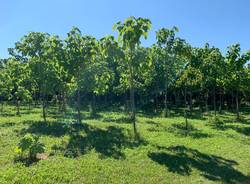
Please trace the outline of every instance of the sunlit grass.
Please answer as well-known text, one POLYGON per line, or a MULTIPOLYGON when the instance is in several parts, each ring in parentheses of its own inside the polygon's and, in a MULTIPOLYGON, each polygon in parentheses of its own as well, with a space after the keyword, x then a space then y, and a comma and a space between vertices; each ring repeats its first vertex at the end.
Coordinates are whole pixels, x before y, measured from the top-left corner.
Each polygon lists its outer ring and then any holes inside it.
POLYGON ((181 114, 172 113, 171 117, 165 118, 140 112, 137 119, 137 125, 140 135, 140 140, 134 140, 131 125, 125 113, 117 111, 102 111, 94 118, 89 116, 88 112, 82 111, 83 121, 81 125, 70 123, 74 118, 74 111, 69 109, 69 113, 63 115, 57 112, 57 108, 50 108, 48 121, 46 125, 42 120, 40 107, 29 110, 26 106, 21 108, 21 116, 15 116, 15 108, 11 106, 5 106, 0 119, 0 183, 92 183, 224 183, 235 183, 249 180, 250 170, 250 112, 244 111, 240 122, 235 121, 235 115, 229 112, 225 112, 217 117, 216 123, 213 117, 206 115, 202 116, 196 112, 188 120, 188 130, 185 129, 185 122, 181 114), (46 146, 47 159, 29 165, 19 162, 14 162, 15 154, 14 150, 20 138, 28 132, 41 136, 41 140, 46 146))

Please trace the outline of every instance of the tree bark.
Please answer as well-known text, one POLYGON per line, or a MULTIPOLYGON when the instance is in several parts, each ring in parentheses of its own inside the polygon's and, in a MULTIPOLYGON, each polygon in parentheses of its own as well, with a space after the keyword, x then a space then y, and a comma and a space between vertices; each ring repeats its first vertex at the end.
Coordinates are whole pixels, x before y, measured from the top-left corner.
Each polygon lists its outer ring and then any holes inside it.
POLYGON ((80 122, 82 121, 81 114, 80 108, 81 109, 80 99, 81 101, 80 90, 78 86, 77 93, 77 111, 78 117, 77 115, 78 119, 78 123, 82 123, 80 122))
POLYGON ((208 104, 208 100, 209 96, 207 91, 205 95, 205 102, 206 110, 207 114, 209 110, 208 104))
POLYGON ((169 114, 168 109, 168 97, 167 99, 168 95, 168 72, 166 72, 166 77, 165 75, 166 79, 165 87, 164 100, 164 112, 163 116, 166 117, 168 117, 168 112, 169 114))
POLYGON ((231 109, 234 110, 234 95, 232 90, 231 95, 231 109))
POLYGON ((47 122, 46 117, 46 102, 45 95, 43 95, 42 104, 43 117, 45 124, 47 122))
POLYGON ((236 91, 236 108, 237 120, 241 119, 240 118, 239 107, 239 99, 238 88, 236 91))
POLYGON ((220 115, 222 111, 222 95, 223 91, 222 90, 224 89, 221 89, 219 95, 220 95, 219 98, 220 98, 219 103, 220 101, 219 110, 220 115))
POLYGON ((167 104, 168 98, 167 100, 168 92, 166 87, 166 90, 164 94, 164 112, 163 116, 166 117, 168 117, 168 102, 167 104))
POLYGON ((1 105, 1 112, 3 112, 4 102, 2 100, 1 105))
POLYGON ((20 101, 18 100, 16 100, 16 108, 17 110, 16 115, 18 115, 19 117, 20 113, 20 101))
POLYGON ((92 99, 90 103, 90 116, 93 117, 96 115, 95 102, 95 94, 92 94, 92 99))
POLYGON ((134 89, 132 86, 130 89, 130 95, 131 109, 131 120, 133 124, 133 129, 135 134, 137 134, 136 126, 135 117, 135 112, 136 114, 135 109, 135 104, 134 93, 134 89))
POLYGON ((213 90, 213 98, 214 112, 214 117, 216 117, 216 90, 214 85, 213 90))
POLYGON ((191 115, 192 113, 193 108, 192 103, 192 92, 190 92, 189 98, 190 96, 189 101, 189 109, 191 115))

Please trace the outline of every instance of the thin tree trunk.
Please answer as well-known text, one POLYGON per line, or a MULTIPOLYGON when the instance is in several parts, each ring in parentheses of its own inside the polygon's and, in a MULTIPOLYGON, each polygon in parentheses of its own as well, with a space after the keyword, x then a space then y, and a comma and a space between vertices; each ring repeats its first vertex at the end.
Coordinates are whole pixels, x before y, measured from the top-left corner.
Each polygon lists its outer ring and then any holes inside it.
POLYGON ((220 101, 219 110, 220 115, 222 111, 222 94, 223 92, 221 88, 219 95, 220 95, 219 98, 220 98, 219 103, 220 101))
POLYGON ((155 97, 155 101, 154 99, 155 105, 154 112, 157 113, 158 105, 158 97, 156 93, 155 97))
POLYGON ((66 97, 64 96, 66 96, 64 91, 62 94, 62 110, 65 114, 66 112, 66 97))
POLYGON ((46 102, 44 94, 43 96, 42 103, 43 117, 45 124, 47 122, 46 119, 46 102))
POLYGON ((187 134, 188 127, 188 123, 187 110, 188 106, 187 108, 187 96, 186 98, 187 94, 186 96, 187 93, 186 86, 185 84, 184 95, 185 106, 184 109, 184 116, 185 120, 186 134, 187 134))
POLYGON ((176 109, 178 109, 180 102, 179 95, 179 91, 177 91, 176 94, 176 109))
POLYGON ((129 75, 130 79, 129 78, 130 86, 130 97, 131 113, 131 119, 133 126, 133 127, 135 138, 137 138, 136 120, 136 112, 135 105, 134 88, 134 73, 133 69, 131 65, 132 65, 132 52, 130 49, 130 59, 129 57, 130 61, 129 67, 130 77, 129 75))
POLYGON ((2 100, 1 105, 1 112, 3 112, 4 102, 2 100))
POLYGON ((188 121, 187 116, 187 112, 186 109, 184 113, 185 121, 185 126, 187 132, 188 129, 188 121))
POLYGON ((137 132, 136 128, 135 115, 135 105, 134 92, 134 88, 132 88, 134 87, 130 88, 130 95, 131 109, 131 120, 133 124, 133 128, 135 135, 137 132))
MULTIPOLYGON (((232 90, 231 95, 231 108, 233 111, 234 107, 234 95, 232 90)), ((236 103, 237 103, 237 102, 236 101, 236 103)))
POLYGON ((209 96, 207 91, 205 97, 205 101, 206 105, 205 103, 206 109, 207 114, 209 110, 208 105, 208 100, 209 96))
POLYGON ((185 109, 187 105, 187 98, 186 95, 187 97, 186 92, 187 94, 186 90, 186 86, 185 85, 184 94, 184 99, 185 107, 184 105, 185 109))
POLYGON ((90 116, 93 117, 96 115, 95 102, 95 94, 92 94, 92 99, 90 103, 90 116))
POLYGON ((191 115, 192 113, 193 108, 192 103, 192 92, 190 92, 190 93, 189 97, 190 95, 189 102, 189 109, 191 115))
POLYGON ((80 90, 78 87, 77 92, 77 107, 78 119, 78 123, 81 123, 82 119, 81 116, 80 107, 81 109, 80 105, 81 107, 80 102, 81 98, 80 94, 80 90))
POLYGON ((168 98, 167 100, 168 94, 168 74, 166 71, 166 80, 165 87, 164 102, 164 112, 163 116, 166 117, 168 117, 168 112, 169 114, 168 109, 168 98))
POLYGON ((168 117, 168 103, 167 102, 168 98, 167 100, 168 92, 166 87, 166 90, 164 94, 164 112, 163 116, 166 117, 168 117))
POLYGON ((216 94, 215 85, 213 88, 213 98, 214 112, 214 117, 216 117, 216 94))
POLYGON ((236 95, 236 108, 237 120, 241 119, 240 118, 239 107, 239 97, 238 90, 237 88, 236 95))
POLYGON ((16 115, 18 115, 19 117, 20 113, 20 101, 18 100, 16 100, 16 108, 17 110, 16 115))

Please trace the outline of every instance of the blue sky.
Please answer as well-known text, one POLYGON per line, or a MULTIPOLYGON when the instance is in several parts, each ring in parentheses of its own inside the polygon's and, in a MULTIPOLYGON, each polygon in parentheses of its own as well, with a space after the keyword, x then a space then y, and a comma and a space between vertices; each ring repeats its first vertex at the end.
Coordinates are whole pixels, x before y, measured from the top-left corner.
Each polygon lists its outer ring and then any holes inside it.
POLYGON ((30 0, 0 0, 0 58, 8 57, 7 48, 13 47, 15 42, 30 31, 36 31, 47 32, 51 34, 56 34, 64 38, 72 26, 77 26, 86 34, 90 34, 98 38, 115 33, 112 29, 113 24, 118 21, 133 15, 137 17, 139 16, 151 19, 153 26, 150 32, 148 40, 142 42, 144 46, 149 46, 155 42, 155 31, 160 28, 165 27, 169 28, 175 25, 180 29, 178 35, 184 38, 194 46, 202 46, 207 42, 219 48, 224 52, 227 46, 234 43, 240 43, 243 51, 250 49, 250 0, 125 0, 121 1, 115 0, 45 0, 38 1, 30 0))

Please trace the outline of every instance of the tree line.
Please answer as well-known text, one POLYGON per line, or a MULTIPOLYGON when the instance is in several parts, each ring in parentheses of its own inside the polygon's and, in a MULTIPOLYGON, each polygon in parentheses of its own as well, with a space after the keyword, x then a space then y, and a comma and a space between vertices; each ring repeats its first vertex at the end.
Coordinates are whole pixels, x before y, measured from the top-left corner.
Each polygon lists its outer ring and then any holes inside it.
POLYGON ((77 27, 73 27, 67 34, 66 39, 61 39, 59 36, 41 32, 30 32, 15 43, 15 47, 8 49, 10 57, 6 59, 1 59, 0 66, 0 102, 9 101, 16 105, 17 115, 20 115, 20 103, 32 104, 33 102, 41 104, 43 118, 46 123, 48 103, 57 103, 61 112, 67 112, 67 104, 75 108, 77 112, 77 121, 82 122, 81 109, 89 102, 91 114, 95 115, 97 106, 105 105, 124 104, 130 114, 134 132, 136 132, 136 109, 146 109, 152 111, 161 111, 164 117, 170 116, 170 109, 184 107, 191 114, 194 107, 199 107, 202 113, 213 109, 215 118, 217 112, 221 112, 225 108, 235 110, 237 119, 240 119, 240 104, 249 102, 250 82, 250 50, 242 54, 240 44, 235 44, 228 47, 226 53, 222 54, 219 49, 206 43, 203 48, 193 47, 184 39, 177 36, 178 28, 162 28, 156 32, 156 43, 149 47, 141 46, 141 37, 147 38, 148 32, 151 28, 151 20, 143 18, 130 17, 122 22, 117 22, 112 29, 118 31, 118 39, 108 36, 98 39, 90 35, 84 35, 77 27))

